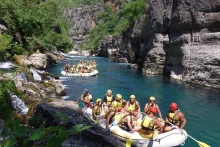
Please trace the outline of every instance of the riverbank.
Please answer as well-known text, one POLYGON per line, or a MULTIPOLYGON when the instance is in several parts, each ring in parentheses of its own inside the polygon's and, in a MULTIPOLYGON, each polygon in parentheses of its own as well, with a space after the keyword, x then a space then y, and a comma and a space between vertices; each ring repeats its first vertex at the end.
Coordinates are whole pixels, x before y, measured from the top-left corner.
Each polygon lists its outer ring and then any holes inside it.
MULTIPOLYGON (((56 137, 60 137, 58 132, 63 130, 64 131, 68 131, 65 129, 69 128, 69 129, 77 125, 81 124, 86 127, 86 126, 91 127, 76 135, 70 135, 66 136, 66 139, 61 142, 59 141, 56 143, 62 143, 62 147, 71 146, 83 146, 94 147, 99 146, 101 147, 104 143, 107 147, 120 146, 124 147, 124 143, 120 142, 119 139, 114 136, 107 131, 96 125, 90 122, 87 118, 83 116, 81 111, 78 107, 74 102, 62 100, 62 98, 66 96, 65 86, 57 75, 46 72, 38 69, 43 68, 48 63, 44 63, 45 60, 35 60, 34 64, 29 64, 28 58, 21 58, 28 64, 24 64, 20 67, 18 63, 16 68, 12 70, 7 70, 7 72, 1 74, 0 78, 1 82, 8 81, 12 80, 15 85, 16 89, 21 92, 20 94, 16 93, 14 95, 17 99, 9 98, 8 108, 13 109, 17 113, 14 117, 22 122, 21 126, 25 125, 33 129, 28 131, 31 137, 31 134, 38 130, 42 133, 46 133, 42 128, 49 128, 57 126, 61 129, 56 133, 58 133, 56 137), (23 111, 23 110, 27 108, 27 111, 23 111), (13 102, 13 107, 10 106, 13 102)), ((45 145, 53 138, 47 137, 44 139, 37 137, 31 144, 35 143, 35 145, 45 145)), ((15 128, 10 128, 10 126, 5 126, 5 128, 10 129, 12 134, 15 128)), ((7 142, 7 139, 0 135, 0 139, 7 142)), ((8 118, 4 124, 12 123, 8 118)), ((18 140, 14 140, 13 144, 19 144, 18 140)), ((50 132, 52 137, 56 132, 50 132)), ((18 134, 14 133, 13 137, 17 137, 18 134)))

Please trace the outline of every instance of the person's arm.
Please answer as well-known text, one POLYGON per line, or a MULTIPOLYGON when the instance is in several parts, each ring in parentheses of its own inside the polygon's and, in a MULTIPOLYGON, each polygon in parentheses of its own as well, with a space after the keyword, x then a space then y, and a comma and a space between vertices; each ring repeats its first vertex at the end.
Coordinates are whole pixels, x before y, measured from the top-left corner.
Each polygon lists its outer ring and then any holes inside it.
POLYGON ((107 103, 106 94, 103 98, 103 104, 106 105, 107 105, 107 103))
POLYGON ((145 105, 144 112, 147 113, 148 112, 150 107, 149 103, 146 103, 145 105))
POLYGON ((130 131, 132 131, 133 134, 134 132, 134 131, 131 124, 131 116, 129 114, 126 118, 126 121, 130 131))
POLYGON ((106 128, 108 131, 109 127, 109 122, 111 118, 114 114, 116 112, 110 112, 107 117, 106 122, 106 128))
POLYGON ((82 98, 80 99, 85 103, 89 104, 91 99, 85 100, 82 98))
POLYGON ((138 107, 137 111, 140 112, 140 107, 139 102, 136 101, 137 109, 138 107))
POLYGON ((78 103, 82 98, 82 96, 81 96, 77 99, 76 103, 78 103))
POLYGON ((124 108, 125 111, 127 111, 129 102, 127 102, 124 108))
POLYGON ((169 122, 168 117, 169 111, 166 116, 165 121, 166 123, 169 122))
POLYGON ((186 120, 184 115, 181 111, 179 114, 179 117, 182 123, 180 129, 183 129, 186 123, 186 120))
POLYGON ((92 112, 95 117, 97 118, 98 116, 97 117, 96 113, 98 109, 98 106, 96 106, 94 107, 92 112))
POLYGON ((160 119, 163 120, 161 112, 158 105, 156 105, 156 106, 160 119))
POLYGON ((160 133, 162 133, 164 128, 161 124, 159 120, 155 119, 154 121, 154 125, 155 123, 160 129, 160 133))

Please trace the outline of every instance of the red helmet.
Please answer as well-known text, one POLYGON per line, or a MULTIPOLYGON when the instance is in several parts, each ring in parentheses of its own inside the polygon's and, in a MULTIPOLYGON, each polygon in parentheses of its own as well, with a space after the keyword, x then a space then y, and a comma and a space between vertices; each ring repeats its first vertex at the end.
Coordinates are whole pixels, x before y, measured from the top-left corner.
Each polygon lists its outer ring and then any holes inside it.
POLYGON ((151 107, 150 110, 152 112, 155 114, 157 112, 157 108, 155 107, 151 107))
POLYGON ((178 109, 178 105, 175 103, 171 103, 170 106, 171 109, 176 110, 178 109))

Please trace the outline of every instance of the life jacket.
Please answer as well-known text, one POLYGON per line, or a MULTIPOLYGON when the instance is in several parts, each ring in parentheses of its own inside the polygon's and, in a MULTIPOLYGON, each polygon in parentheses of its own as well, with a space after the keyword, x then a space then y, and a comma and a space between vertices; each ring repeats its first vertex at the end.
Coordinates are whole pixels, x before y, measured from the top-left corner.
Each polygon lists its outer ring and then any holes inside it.
POLYGON ((113 99, 113 95, 109 96, 106 95, 106 100, 108 105, 110 105, 112 103, 113 99))
POLYGON ((120 124, 128 125, 127 124, 124 119, 128 116, 130 116, 131 124, 132 122, 132 115, 128 114, 126 115, 124 115, 123 118, 121 118, 120 124))
MULTIPOLYGON (((146 113, 146 114, 150 114, 150 109, 151 107, 150 107, 146 113)), ((154 105, 152 107, 155 107, 156 109, 157 104, 155 102, 154 105)))
POLYGON ((128 108, 126 109, 133 111, 133 110, 137 110, 138 108, 136 104, 136 100, 134 103, 135 104, 131 104, 129 100, 128 108))
POLYGON ((122 107, 123 109, 123 100, 122 98, 120 102, 117 102, 116 100, 112 102, 112 107, 121 109, 122 107))
POLYGON ((93 110, 95 106, 99 106, 98 107, 98 108, 95 114, 96 115, 100 115, 102 110, 102 107, 101 107, 96 104, 97 105, 94 105, 93 110))
POLYGON ((123 113, 117 113, 115 114, 113 119, 120 123, 121 123, 124 118, 125 114, 123 113))
POLYGON ((89 94, 86 96, 83 95, 83 100, 87 101, 91 100, 90 101, 89 103, 84 102, 85 107, 87 105, 89 105, 89 106, 93 104, 93 98, 90 99, 89 96, 93 97, 89 94))
POLYGON ((174 112, 169 112, 167 116, 169 122, 175 125, 180 125, 180 121, 179 120, 175 120, 175 116, 181 111, 179 110, 178 110, 174 112))
MULTIPOLYGON (((90 100, 89 95, 85 96, 83 96, 83 100, 88 101, 90 100)), ((84 104, 87 104, 85 101, 84 104)))
POLYGON ((157 118, 151 118, 146 115, 145 115, 142 120, 142 124, 141 125, 143 129, 150 130, 154 131, 154 126, 153 121, 157 118))

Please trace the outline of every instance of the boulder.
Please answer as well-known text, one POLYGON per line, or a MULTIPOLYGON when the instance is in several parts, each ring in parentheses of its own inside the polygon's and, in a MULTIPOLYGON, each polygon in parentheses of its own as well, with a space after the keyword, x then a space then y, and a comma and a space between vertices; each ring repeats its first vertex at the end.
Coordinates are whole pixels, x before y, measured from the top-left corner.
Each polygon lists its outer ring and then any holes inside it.
MULTIPOLYGON (((74 107, 66 106, 70 104, 70 101, 59 100, 58 102, 52 102, 53 104, 48 103, 44 103, 37 105, 36 111, 35 115, 39 117, 43 123, 44 127, 61 125, 65 127, 65 128, 69 128, 75 125, 79 124, 83 124, 87 126, 91 126, 91 128, 87 129, 80 133, 80 137, 74 136, 69 137, 62 145, 64 147, 68 146, 69 147, 83 146, 86 147, 104 147, 102 146, 109 147, 123 147, 126 145, 123 143, 116 137, 108 131, 104 129, 90 121, 86 117, 82 115, 82 111, 76 107, 74 107), (60 112, 67 120, 64 122, 57 117, 57 112, 60 112), (55 104, 55 103, 59 103, 60 104, 55 104)), ((77 104, 72 104, 72 106, 76 105, 77 104)))
POLYGON ((27 59, 31 62, 34 68, 39 69, 45 69, 47 65, 47 56, 44 54, 40 53, 38 54, 34 54, 30 55, 27 59))

